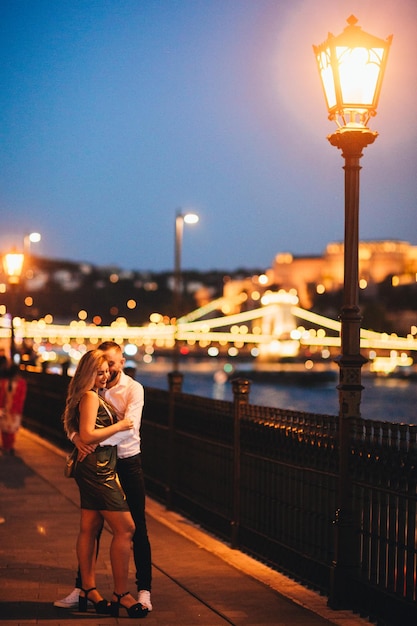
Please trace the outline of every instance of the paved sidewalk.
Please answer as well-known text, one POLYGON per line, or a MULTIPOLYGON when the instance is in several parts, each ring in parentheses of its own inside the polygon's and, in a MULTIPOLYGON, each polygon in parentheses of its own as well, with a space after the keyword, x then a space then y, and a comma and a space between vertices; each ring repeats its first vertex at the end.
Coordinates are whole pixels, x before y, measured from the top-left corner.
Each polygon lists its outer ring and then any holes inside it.
MULTIPOLYGON (((333 623, 342 626, 356 626, 370 624, 351 613, 330 611, 325 599, 207 535, 190 522, 149 499, 147 503, 148 527, 152 546, 153 578, 152 600, 154 609, 146 618, 147 626, 219 626, 229 624, 236 626, 328 626, 333 623)), ((0 456, 0 622, 12 625, 46 624, 57 626, 68 624, 87 623, 93 626, 138 623, 121 612, 119 618, 99 616, 92 612, 83 614, 53 607, 53 601, 65 595, 72 589, 77 565, 75 547, 79 521, 78 490, 74 481, 63 477, 64 454, 58 449, 22 428, 18 436, 16 457, 0 456)), ((109 599, 112 591, 112 579, 108 551, 110 535, 107 529, 103 534, 97 568, 98 588, 109 599)), ((134 591, 134 573, 132 560, 130 590, 134 591)))

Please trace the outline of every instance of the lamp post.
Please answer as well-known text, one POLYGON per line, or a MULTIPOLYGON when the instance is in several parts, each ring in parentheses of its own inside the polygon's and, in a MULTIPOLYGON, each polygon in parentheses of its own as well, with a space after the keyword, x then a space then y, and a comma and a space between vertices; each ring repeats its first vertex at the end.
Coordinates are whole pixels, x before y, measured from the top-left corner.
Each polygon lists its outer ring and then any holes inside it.
POLYGON ((199 216, 193 212, 182 213, 178 210, 175 220, 175 225, 174 280, 174 288, 173 290, 174 300, 173 304, 175 320, 175 337, 173 367, 174 372, 178 371, 179 367, 179 359, 178 330, 178 319, 182 313, 182 295, 183 291, 181 265, 182 246, 183 236, 184 224, 196 224, 199 220, 199 216))
POLYGON ((338 358, 339 372, 339 477, 338 500, 335 518, 335 548, 330 587, 329 604, 335 608, 348 607, 350 581, 359 568, 359 547, 354 533, 352 491, 349 470, 349 462, 353 429, 360 416, 361 393, 363 388, 361 381, 361 369, 366 360, 360 353, 360 336, 361 316, 358 304, 359 186, 360 159, 364 148, 373 143, 378 134, 367 127, 370 117, 375 116, 392 36, 384 40, 364 32, 357 24, 357 18, 352 15, 347 19, 348 25, 338 37, 330 33, 326 41, 318 46, 313 46, 323 87, 330 119, 336 122, 338 129, 328 137, 329 143, 341 150, 345 163, 344 287, 343 292, 343 303, 340 314, 341 328, 341 353, 338 358))
POLYGON ((10 353, 11 361, 14 362, 16 351, 14 330, 13 315, 16 303, 16 293, 22 271, 24 260, 24 253, 19 253, 14 249, 9 253, 5 254, 3 258, 3 264, 4 270, 8 278, 10 289, 11 302, 10 307, 10 326, 11 330, 10 349, 10 353))
POLYGON ((41 234, 37 232, 33 232, 24 236, 24 251, 25 255, 29 254, 30 252, 30 248, 32 243, 39 243, 41 240, 41 234))

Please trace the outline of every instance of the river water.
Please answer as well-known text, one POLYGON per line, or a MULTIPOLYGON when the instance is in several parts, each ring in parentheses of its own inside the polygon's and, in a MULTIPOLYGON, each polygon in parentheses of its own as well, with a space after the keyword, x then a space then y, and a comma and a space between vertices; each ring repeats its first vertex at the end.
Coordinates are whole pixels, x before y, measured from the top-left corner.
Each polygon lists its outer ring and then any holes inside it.
MULTIPOLYGON (((417 381, 386 377, 363 375, 362 382, 364 389, 362 393, 361 412, 362 417, 367 419, 417 424, 417 381)), ((334 415, 338 415, 338 394, 337 387, 337 376, 334 382, 307 384, 291 384, 283 382, 251 382, 250 397, 250 404, 302 411, 334 415)), ((180 368, 184 376, 183 391, 194 395, 231 401, 233 397, 230 379, 222 382, 223 364, 215 364, 211 361, 207 363, 188 363, 180 368)), ((169 360, 161 359, 149 365, 141 364, 137 366, 136 378, 145 386, 168 389, 168 372, 172 369, 169 360)))

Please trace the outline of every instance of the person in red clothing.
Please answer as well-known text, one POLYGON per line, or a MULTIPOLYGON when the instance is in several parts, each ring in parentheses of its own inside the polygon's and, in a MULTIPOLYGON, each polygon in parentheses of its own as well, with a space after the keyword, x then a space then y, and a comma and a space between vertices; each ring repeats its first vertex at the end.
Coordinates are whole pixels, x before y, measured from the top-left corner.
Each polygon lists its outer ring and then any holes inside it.
POLYGON ((26 397, 27 387, 26 381, 20 375, 20 371, 18 365, 12 365, 6 372, 5 377, 0 379, 0 424, 2 440, 2 453, 14 455, 14 448, 16 436, 21 424, 23 409, 26 397))

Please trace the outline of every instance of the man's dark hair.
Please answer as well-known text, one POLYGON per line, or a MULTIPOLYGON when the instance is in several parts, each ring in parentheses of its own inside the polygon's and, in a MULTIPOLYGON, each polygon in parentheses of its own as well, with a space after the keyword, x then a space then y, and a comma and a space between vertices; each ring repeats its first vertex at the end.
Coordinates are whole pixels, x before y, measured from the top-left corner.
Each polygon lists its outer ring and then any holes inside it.
POLYGON ((120 345, 116 342, 110 340, 108 341, 102 342, 98 347, 98 349, 104 352, 110 349, 114 348, 120 350, 122 353, 123 351, 120 345))

